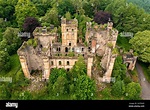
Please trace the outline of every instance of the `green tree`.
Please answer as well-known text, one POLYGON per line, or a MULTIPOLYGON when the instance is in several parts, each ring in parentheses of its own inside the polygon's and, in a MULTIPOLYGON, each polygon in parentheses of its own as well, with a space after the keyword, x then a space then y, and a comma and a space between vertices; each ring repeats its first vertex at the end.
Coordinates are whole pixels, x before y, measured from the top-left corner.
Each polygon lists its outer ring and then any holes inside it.
POLYGON ((55 68, 51 70, 51 72, 49 80, 50 83, 53 84, 56 82, 58 77, 61 76, 66 78, 66 70, 62 68, 63 69, 59 69, 55 68))
POLYGON ((7 85, 3 84, 0 86, 0 100, 8 100, 10 97, 11 96, 10 93, 7 88, 7 85))
POLYGON ((141 61, 150 63, 150 45, 149 40, 150 42, 150 38, 149 34, 150 36, 150 31, 148 30, 146 30, 142 32, 137 32, 135 35, 129 42, 132 46, 132 47, 138 54, 138 56, 141 61))
POLYGON ((123 80, 125 78, 127 69, 125 64, 121 64, 123 63, 122 58, 121 56, 118 56, 115 61, 114 68, 113 69, 112 76, 116 78, 116 81, 123 80))
POLYGON ((15 7, 15 12, 16 18, 19 28, 23 29, 22 28, 22 26, 24 21, 26 17, 36 17, 37 11, 37 10, 34 4, 29 0, 18 0, 17 5, 15 7))
MULTIPOLYGON (((75 12, 75 8, 73 3, 72 0, 60 0, 56 2, 55 3, 55 7, 57 7, 58 11, 60 16, 64 16, 66 12, 70 12, 70 13, 72 16, 75 12)), ((57 0, 53 0, 55 1, 57 0)))
POLYGON ((81 75, 77 80, 76 88, 75 93, 76 99, 79 100, 91 100, 95 98, 96 89, 96 85, 93 79, 92 81, 87 75, 81 75))
POLYGON ((68 93, 67 92, 67 79, 65 77, 59 76, 53 86, 53 91, 54 95, 58 96, 61 95, 68 93))
POLYGON ((0 51, 0 72, 2 70, 6 70, 6 71, 10 70, 11 66, 10 68, 10 57, 8 53, 4 51, 0 51))
POLYGON ((140 7, 144 8, 145 11, 149 13, 150 13, 150 7, 149 9, 150 3, 150 1, 148 0, 127 0, 127 2, 132 2, 134 4, 138 5, 140 7))
POLYGON ((76 61, 75 65, 73 66, 73 68, 70 70, 71 78, 72 80, 75 80, 76 78, 79 77, 80 75, 85 75, 87 73, 86 66, 83 56, 80 56, 78 57, 78 61, 76 61), (75 78, 75 79, 74 78, 75 78))
MULTIPOLYGON (((53 6, 51 6, 52 0, 32 0, 32 1, 35 5, 37 9, 37 13, 38 11, 37 15, 40 16, 44 16, 47 10, 53 6)), ((53 1, 54 1, 55 0, 53 0, 53 1)))
POLYGON ((81 38, 83 41, 84 43, 85 39, 86 27, 86 22, 90 22, 92 19, 84 15, 80 15, 76 14, 75 17, 77 18, 79 27, 78 28, 78 38, 81 38))
POLYGON ((139 99, 141 92, 141 88, 139 83, 132 82, 130 83, 126 86, 126 97, 130 99, 130 100, 134 100, 139 99))
POLYGON ((3 34, 3 40, 6 40, 3 42, 8 42, 6 44, 8 45, 6 47, 9 54, 10 55, 14 54, 19 47, 21 43, 21 40, 18 36, 19 29, 10 27, 7 27, 4 33, 3 34))
POLYGON ((111 96, 112 98, 111 93, 111 88, 107 88, 109 87, 106 88, 101 91, 102 99, 103 100, 112 100, 111 96))
POLYGON ((24 91, 20 93, 18 99, 19 100, 31 100, 32 98, 32 96, 30 92, 28 91, 24 91))
POLYGON ((5 38, 4 41, 3 39, 0 43, 0 50, 1 50, 5 51, 7 46, 7 42, 5 38))
POLYGON ((48 24, 47 25, 53 24, 54 26, 58 26, 60 24, 59 21, 58 11, 57 8, 53 7, 54 8, 49 9, 46 13, 44 17, 42 17, 42 21, 41 19, 42 25, 48 24))
POLYGON ((117 28, 120 32, 124 31, 127 32, 131 32, 136 33, 138 31, 142 31, 146 29, 149 29, 150 28, 148 22, 150 19, 148 16, 149 16, 149 14, 145 14, 144 10, 139 8, 135 5, 131 3, 127 3, 126 0, 115 0, 109 4, 105 9, 105 11, 109 11, 112 15, 112 17, 114 24, 115 28, 117 28), (128 11, 129 9, 130 11, 130 12, 128 11))
POLYGON ((125 92, 125 85, 123 81, 118 81, 114 83, 112 87, 111 94, 117 97, 121 97, 125 92))
POLYGON ((0 18, 0 28, 2 28, 2 29, 6 27, 6 23, 3 18, 0 18))
POLYGON ((65 17, 68 21, 69 20, 71 19, 71 15, 70 12, 66 12, 65 17))

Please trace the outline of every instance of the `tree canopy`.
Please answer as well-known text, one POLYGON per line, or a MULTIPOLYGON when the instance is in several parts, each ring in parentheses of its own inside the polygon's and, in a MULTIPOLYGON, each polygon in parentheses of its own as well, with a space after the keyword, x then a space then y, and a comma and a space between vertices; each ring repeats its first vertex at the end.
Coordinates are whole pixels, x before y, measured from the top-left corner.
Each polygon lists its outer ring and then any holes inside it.
POLYGON ((9 63, 10 58, 8 53, 4 51, 0 51, 0 71, 4 70, 8 71, 11 67, 10 66, 10 61, 9 63))
POLYGON ((125 92, 125 85, 123 81, 117 81, 117 83, 116 81, 112 87, 112 90, 111 91, 112 95, 119 97, 121 97, 125 92))
POLYGON ((127 69, 125 64, 123 64, 122 57, 123 56, 118 56, 115 61, 114 68, 113 69, 112 76, 116 78, 116 81, 123 80, 125 78, 127 69))
POLYGON ((33 17, 27 17, 24 22, 23 26, 23 30, 26 32, 30 32, 32 35, 32 33, 36 27, 39 27, 40 25, 39 21, 35 18, 33 17))
POLYGON ((139 99, 141 91, 141 88, 139 83, 132 82, 130 83, 126 86, 126 95, 129 99, 133 100, 134 99, 139 99))
POLYGON ((105 24, 110 20, 108 19, 112 19, 111 14, 107 12, 102 11, 98 11, 95 15, 94 17, 94 21, 99 24, 105 24))
POLYGON ((133 49, 137 52, 139 57, 141 61, 145 62, 150 63, 150 45, 149 40, 150 42, 150 38, 149 34, 150 36, 150 31, 148 30, 144 30, 146 31, 139 32, 138 31, 135 35, 129 42, 132 46, 133 49))
POLYGON ((22 29, 22 26, 24 21, 26 17, 36 17, 37 11, 37 10, 34 4, 29 0, 18 0, 17 5, 15 7, 15 13, 17 22, 19 27, 22 29))

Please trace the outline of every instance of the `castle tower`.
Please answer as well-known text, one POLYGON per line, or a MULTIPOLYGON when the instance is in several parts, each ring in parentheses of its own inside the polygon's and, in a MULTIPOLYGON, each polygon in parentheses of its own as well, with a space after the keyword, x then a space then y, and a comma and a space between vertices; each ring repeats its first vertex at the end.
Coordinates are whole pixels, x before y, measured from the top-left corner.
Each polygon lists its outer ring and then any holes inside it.
POLYGON ((91 74, 93 62, 93 57, 88 57, 87 62, 87 74, 91 79, 91 74))
POLYGON ((43 59, 43 65, 44 63, 43 68, 43 74, 42 79, 49 79, 50 73, 50 66, 49 59, 50 58, 46 57, 41 58, 43 59))
POLYGON ((62 46, 69 46, 73 47, 77 45, 77 31, 78 23, 77 19, 66 20, 66 18, 62 18, 61 21, 61 25, 62 39, 62 46))

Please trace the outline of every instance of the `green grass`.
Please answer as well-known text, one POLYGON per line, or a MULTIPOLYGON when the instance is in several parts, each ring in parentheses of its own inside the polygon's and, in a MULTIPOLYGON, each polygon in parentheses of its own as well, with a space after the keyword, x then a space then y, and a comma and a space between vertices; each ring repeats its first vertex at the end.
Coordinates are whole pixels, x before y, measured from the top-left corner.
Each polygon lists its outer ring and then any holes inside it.
POLYGON ((131 75, 132 81, 137 82, 139 82, 137 70, 136 72, 136 69, 132 70, 134 71, 129 71, 130 75, 131 75))
POLYGON ((123 37, 118 36, 117 41, 117 45, 120 47, 125 49, 125 51, 129 51, 131 47, 131 44, 129 42, 129 38, 123 37))
POLYGON ((1 71, 1 72, 0 76, 13 77, 15 77, 15 75, 21 68, 19 58, 17 54, 15 54, 10 57, 11 70, 7 72, 5 71, 1 71))
POLYGON ((144 74, 144 75, 146 78, 149 83, 150 81, 150 73, 148 71, 148 64, 141 62, 138 63, 142 66, 142 67, 144 74))

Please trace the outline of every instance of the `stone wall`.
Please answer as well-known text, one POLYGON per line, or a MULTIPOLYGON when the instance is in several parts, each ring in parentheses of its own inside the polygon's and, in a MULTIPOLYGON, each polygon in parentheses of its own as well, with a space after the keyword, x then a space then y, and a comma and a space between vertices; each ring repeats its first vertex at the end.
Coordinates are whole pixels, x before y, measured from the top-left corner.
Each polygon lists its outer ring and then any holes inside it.
POLYGON ((61 58, 63 59, 59 58, 54 58, 56 59, 50 59, 50 68, 63 68, 67 70, 68 68, 69 70, 74 66, 75 62, 79 59, 75 58, 61 58))
POLYGON ((25 76, 25 77, 29 79, 30 77, 30 72, 28 66, 27 61, 25 56, 19 56, 19 58, 23 72, 25 76))
POLYGON ((77 45, 77 32, 78 28, 77 30, 78 23, 76 19, 68 20, 65 19, 67 18, 62 18, 61 22, 61 26, 62 38, 62 46, 72 46, 72 47, 77 45))
POLYGON ((93 57, 88 57, 87 62, 87 74, 91 79, 91 74, 93 63, 93 57))
POLYGON ((43 64, 43 72, 42 79, 44 79, 48 80, 49 79, 50 71, 50 67, 49 58, 45 56, 42 57, 43 62, 44 66, 43 64))

